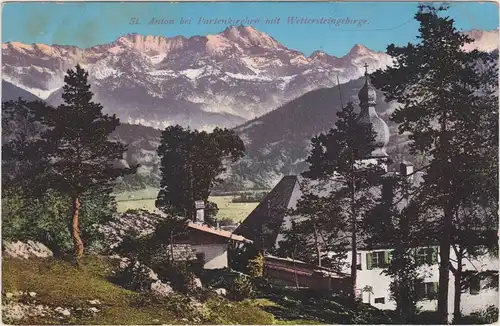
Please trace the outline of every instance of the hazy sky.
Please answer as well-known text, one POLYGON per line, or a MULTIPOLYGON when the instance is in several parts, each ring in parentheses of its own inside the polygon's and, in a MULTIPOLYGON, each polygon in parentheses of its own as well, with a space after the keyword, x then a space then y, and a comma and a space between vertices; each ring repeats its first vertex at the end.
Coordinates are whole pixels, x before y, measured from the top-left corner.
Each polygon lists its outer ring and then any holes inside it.
MULTIPOLYGON (((259 19, 258 23, 250 25, 270 35, 286 46, 303 52, 308 55, 315 50, 322 50, 332 55, 341 56, 347 53, 354 44, 361 43, 374 50, 385 51, 388 43, 405 44, 416 39, 418 25, 414 19, 417 3, 404 2, 378 3, 373 2, 351 3, 318 2, 314 3, 231 2, 223 3, 193 3, 101 2, 76 2, 72 3, 4 3, 2 14, 2 42, 15 41, 26 43, 62 44, 85 47, 112 42, 122 35, 132 33, 147 35, 175 36, 182 35, 186 37, 219 33, 227 27, 225 23, 212 24, 200 23, 200 19, 259 19), (290 17, 318 19, 325 18, 358 20, 366 21, 360 25, 354 24, 292 24, 288 23, 290 17), (175 24, 147 24, 153 18, 158 19, 173 20, 175 24), (280 23, 266 24, 265 19, 280 18, 280 23), (191 19, 191 24, 180 24, 180 18, 191 19), (140 20, 140 24, 129 24, 134 17, 140 20)), ((455 19, 457 28, 461 30, 482 29, 490 30, 498 28, 498 6, 492 2, 481 3, 472 2, 468 3, 453 3, 447 14, 455 19)))

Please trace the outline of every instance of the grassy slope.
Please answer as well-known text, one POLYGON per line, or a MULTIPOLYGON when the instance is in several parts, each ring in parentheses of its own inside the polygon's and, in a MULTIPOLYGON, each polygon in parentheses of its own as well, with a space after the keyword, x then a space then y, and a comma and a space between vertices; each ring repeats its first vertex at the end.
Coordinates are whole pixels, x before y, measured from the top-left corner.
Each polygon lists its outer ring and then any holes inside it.
MULTIPOLYGON (((158 189, 152 188, 145 189, 132 192, 128 192, 116 194, 117 203, 119 212, 124 212, 130 209, 145 209, 151 211, 155 211, 155 201, 158 189), (133 195, 133 199, 129 197, 133 195)), ((259 203, 231 203, 233 196, 212 196, 208 199, 216 203, 219 209, 218 216, 217 214, 218 219, 229 218, 235 222, 240 222, 245 219, 258 204, 259 203)))
MULTIPOLYGON (((107 259, 95 257, 86 257, 78 269, 68 262, 49 259, 45 260, 31 260, 3 259, 2 269, 3 281, 3 302, 5 303, 5 293, 20 291, 37 293, 35 298, 23 299, 37 305, 47 305, 54 308, 59 307, 91 308, 88 300, 99 300, 102 304, 99 308, 103 310, 97 314, 77 317, 73 315, 68 319, 62 320, 46 317, 34 317, 28 320, 23 320, 22 324, 95 324, 99 325, 112 324, 177 324, 196 323, 192 321, 192 310, 187 306, 179 306, 178 301, 174 298, 161 303, 147 301, 149 296, 126 290, 108 281, 112 265, 107 259)), ((222 299, 212 299, 207 302, 210 312, 208 317, 198 323, 203 324, 274 324, 274 317, 251 302, 232 302, 222 299)))

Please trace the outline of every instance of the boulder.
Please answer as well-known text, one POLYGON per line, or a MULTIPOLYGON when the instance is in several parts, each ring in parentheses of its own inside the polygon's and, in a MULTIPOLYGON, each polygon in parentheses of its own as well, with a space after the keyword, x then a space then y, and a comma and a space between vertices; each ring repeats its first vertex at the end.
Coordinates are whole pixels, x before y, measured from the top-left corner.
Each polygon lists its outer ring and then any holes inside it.
POLYGON ((151 286, 151 291, 155 294, 159 296, 165 297, 170 295, 174 292, 171 286, 160 281, 160 280, 156 280, 158 281, 152 283, 151 286))
POLYGON ((201 288, 203 287, 202 284, 201 280, 198 278, 194 278, 194 288, 201 288))
POLYGON ((142 292, 151 292, 156 295, 161 296, 167 296, 174 292, 170 285, 162 282, 159 278, 158 274, 153 271, 152 269, 138 261, 133 261, 124 257, 115 256, 112 258, 120 259, 119 270, 117 273, 117 277, 126 280, 122 286, 129 289, 142 292))
POLYGON ((19 324, 19 321, 26 318, 38 316, 46 316, 52 314, 52 310, 50 307, 42 305, 34 305, 17 302, 10 302, 2 305, 2 321, 7 324, 19 324))
POLYGON ((89 307, 89 311, 93 312, 91 313, 96 313, 100 311, 100 310, 95 307, 91 307, 90 309, 89 307))
POLYGON ((58 307, 54 309, 54 310, 64 316, 70 316, 71 314, 70 310, 66 308, 67 309, 60 307, 58 307))
POLYGON ((218 289, 214 289, 214 292, 218 294, 218 295, 225 296, 227 295, 227 290, 224 288, 216 288, 218 289))
POLYGON ((32 258, 45 258, 53 256, 52 251, 42 243, 30 240, 25 243, 20 241, 14 242, 4 242, 4 251, 3 253, 4 257, 19 258, 27 259, 32 258))

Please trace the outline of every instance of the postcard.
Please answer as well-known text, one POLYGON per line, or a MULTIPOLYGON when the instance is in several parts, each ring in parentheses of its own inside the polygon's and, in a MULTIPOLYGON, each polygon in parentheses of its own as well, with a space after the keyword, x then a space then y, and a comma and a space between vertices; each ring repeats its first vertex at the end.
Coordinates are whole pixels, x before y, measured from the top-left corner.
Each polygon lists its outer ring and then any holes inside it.
POLYGON ((61 2, 4 2, 2 9, 1 95, 2 99, 2 321, 6 324, 26 325, 199 324, 490 324, 498 322, 498 179, 498 91, 499 9, 495 2, 118 2, 61 2))

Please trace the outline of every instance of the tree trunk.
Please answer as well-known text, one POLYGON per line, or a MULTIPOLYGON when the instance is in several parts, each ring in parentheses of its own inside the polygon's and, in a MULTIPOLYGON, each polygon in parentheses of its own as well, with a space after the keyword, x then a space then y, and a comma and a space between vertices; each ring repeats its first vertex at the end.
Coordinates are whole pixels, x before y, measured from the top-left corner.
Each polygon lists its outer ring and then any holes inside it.
POLYGON ((357 273, 357 252, 356 243, 357 239, 356 238, 356 234, 355 217, 353 217, 352 236, 352 250, 351 269, 351 273, 353 292, 353 298, 355 301, 356 297, 356 293, 357 273))
POLYGON ((352 181, 351 198, 352 221, 351 240, 352 249, 351 268, 352 290, 353 297, 353 301, 357 300, 356 299, 356 294, 357 272, 357 239, 356 235, 357 231, 356 226, 356 222, 355 199, 355 186, 354 181, 352 181))
POLYGON ((457 267, 454 273, 455 280, 454 283, 454 324, 459 323, 461 318, 461 312, 460 308, 461 304, 461 297, 462 265, 462 259, 463 259, 461 251, 458 251, 457 258, 457 267))
POLYGON ((296 286, 297 290, 299 288, 299 284, 298 279, 296 268, 295 261, 295 253, 294 255, 295 250, 295 248, 293 253, 292 251, 292 257, 294 269, 294 273, 296 286))
POLYGON ((448 166, 448 147, 446 113, 444 113, 441 124, 440 149, 441 161, 437 164, 441 164, 442 172, 442 178, 441 189, 443 196, 443 206, 444 216, 442 234, 440 244, 440 265, 438 303, 438 322, 441 324, 448 324, 448 295, 450 254, 451 238, 451 234, 453 223, 453 213, 451 199, 449 192, 450 188, 450 179, 448 166))
POLYGON ((316 250, 318 258, 318 266, 321 267, 321 249, 319 244, 318 235, 317 231, 316 224, 314 224, 314 230, 315 242, 316 250))
POLYGON ((73 211, 72 230, 72 234, 75 250, 75 257, 78 259, 82 257, 83 256, 84 246, 79 234, 79 215, 80 203, 79 198, 75 196, 74 198, 73 196, 73 211))
POLYGON ((170 233, 170 250, 171 260, 172 266, 175 262, 174 257, 174 251, 173 234, 173 230, 171 230, 170 233))

